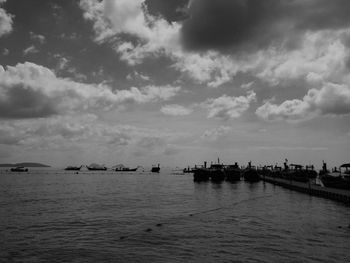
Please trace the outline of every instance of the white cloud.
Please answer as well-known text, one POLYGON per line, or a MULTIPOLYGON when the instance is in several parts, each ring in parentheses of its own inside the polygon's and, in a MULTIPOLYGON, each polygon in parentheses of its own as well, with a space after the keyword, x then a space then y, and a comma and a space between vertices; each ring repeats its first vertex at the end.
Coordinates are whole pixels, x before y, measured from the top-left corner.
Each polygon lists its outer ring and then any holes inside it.
POLYGON ((321 89, 310 89, 302 100, 297 99, 285 101, 279 105, 267 102, 256 110, 256 114, 263 119, 272 121, 275 120, 302 120, 309 119, 316 116, 323 115, 341 115, 350 114, 350 90, 349 86, 330 83, 325 83, 321 89))
POLYGON ((321 31, 305 33, 300 44, 300 48, 289 51, 272 48, 264 52, 260 52, 260 55, 256 58, 259 60, 259 64, 254 71, 258 77, 274 85, 278 85, 281 82, 288 80, 303 79, 318 75, 322 76, 322 78, 330 81, 336 79, 341 79, 344 74, 344 58, 348 55, 348 50, 342 40, 344 34, 349 34, 349 32, 345 30, 341 30, 339 31, 321 31))
POLYGON ((27 48, 23 50, 23 53, 25 56, 29 54, 37 53, 40 51, 33 45, 32 45, 27 48))
POLYGON ((200 83, 207 84, 211 87, 217 87, 232 80, 239 72, 248 73, 272 85, 276 86, 285 81, 300 79, 305 79, 311 76, 308 74, 316 74, 321 76, 328 81, 332 81, 336 79, 342 79, 347 74, 347 70, 344 64, 344 60, 347 56, 349 50, 343 42, 343 38, 350 34, 350 30, 340 30, 338 31, 326 31, 308 32, 301 36, 300 47, 293 50, 288 50, 282 47, 276 47, 272 46, 264 50, 255 51, 248 54, 233 53, 224 55, 217 52, 211 51, 199 53, 187 53, 180 50, 172 53, 172 57, 175 61, 175 68, 180 71, 186 73, 195 80, 200 83))
POLYGON ((145 57, 156 55, 160 53, 168 53, 170 50, 179 46, 179 40, 180 25, 177 23, 169 23, 165 20, 161 18, 155 18, 147 12, 144 0, 137 0, 133 1, 125 0, 104 0, 100 2, 96 1, 81 0, 80 5, 84 12, 84 18, 94 21, 94 28, 96 35, 96 42, 102 42, 109 41, 116 36, 115 45, 115 51, 121 54, 121 58, 126 61, 131 65, 140 64, 145 57), (139 41, 135 43, 127 42, 122 41, 118 36, 122 33, 128 34, 137 37, 139 41))
POLYGON ((249 109, 251 102, 256 101, 256 95, 253 91, 247 92, 247 96, 232 97, 225 95, 215 99, 209 99, 202 104, 208 111, 208 118, 217 118, 225 120, 236 118, 240 117, 243 113, 249 109))
POLYGON ((180 105, 174 104, 170 104, 172 105, 166 105, 161 108, 161 112, 166 115, 177 116, 183 116, 191 114, 193 110, 180 105))
POLYGON ((9 66, 5 69, 0 65, 0 117, 14 118, 43 117, 68 112, 94 110, 108 111, 132 103, 146 103, 160 101, 166 101, 172 98, 180 91, 180 87, 164 86, 160 87, 156 86, 147 86, 140 88, 133 87, 127 90, 120 90, 114 91, 109 87, 105 85, 84 84, 67 79, 57 77, 54 72, 47 68, 31 63, 27 62, 13 67, 9 66))
MULTIPOLYGON (((3 8, 0 8, 0 37, 9 33, 12 31, 13 27, 12 28, 13 22, 13 17, 12 15, 7 13, 3 8)), ((7 1, 5 0, 1 0, 0 3, 0 5, 7 1)))

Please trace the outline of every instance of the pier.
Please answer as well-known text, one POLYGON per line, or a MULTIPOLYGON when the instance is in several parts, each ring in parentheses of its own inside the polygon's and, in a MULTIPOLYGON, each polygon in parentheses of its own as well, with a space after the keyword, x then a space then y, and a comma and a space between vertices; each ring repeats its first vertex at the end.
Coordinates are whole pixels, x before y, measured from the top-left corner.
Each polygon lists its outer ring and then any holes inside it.
POLYGON ((350 204, 350 191, 340 189, 325 187, 318 185, 314 184, 310 181, 306 183, 290 180, 268 176, 261 176, 261 178, 264 182, 268 182, 285 188, 308 194, 325 198, 342 202, 350 204))

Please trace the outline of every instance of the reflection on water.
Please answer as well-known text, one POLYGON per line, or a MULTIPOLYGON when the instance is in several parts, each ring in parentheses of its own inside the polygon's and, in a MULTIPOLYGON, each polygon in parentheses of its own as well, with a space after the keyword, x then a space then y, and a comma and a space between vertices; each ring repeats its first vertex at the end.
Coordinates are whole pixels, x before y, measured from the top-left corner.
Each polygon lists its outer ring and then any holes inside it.
POLYGON ((190 174, 182 175, 139 173, 125 173, 105 172, 99 173, 83 172, 77 173, 54 170, 39 170, 24 174, 16 174, 0 173, 0 262, 350 262, 350 227, 350 207, 332 201, 295 192, 261 182, 252 184, 242 182, 232 183, 224 182, 215 184, 210 182, 194 183, 190 174))

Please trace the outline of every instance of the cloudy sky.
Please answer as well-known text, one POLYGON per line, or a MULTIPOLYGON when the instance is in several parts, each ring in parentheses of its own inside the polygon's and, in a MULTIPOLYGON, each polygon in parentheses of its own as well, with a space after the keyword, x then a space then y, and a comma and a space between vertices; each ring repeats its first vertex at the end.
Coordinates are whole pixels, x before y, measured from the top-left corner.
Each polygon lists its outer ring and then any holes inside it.
POLYGON ((36 161, 58 166, 98 163, 150 166, 159 162, 164 166, 186 166, 219 158, 226 163, 237 161, 243 164, 250 160, 255 164, 281 163, 286 158, 296 163, 321 165, 322 159, 335 166, 350 160, 350 1, 346 0, 104 0, 0 0, 0 162, 36 161))

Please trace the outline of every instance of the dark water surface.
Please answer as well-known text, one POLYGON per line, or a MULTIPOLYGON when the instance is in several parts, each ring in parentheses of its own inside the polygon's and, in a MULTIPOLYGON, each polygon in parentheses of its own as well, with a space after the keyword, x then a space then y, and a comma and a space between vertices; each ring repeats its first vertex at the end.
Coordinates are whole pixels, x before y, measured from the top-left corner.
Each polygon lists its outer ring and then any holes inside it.
POLYGON ((149 173, 83 172, 78 173, 55 170, 32 170, 26 174, 0 172, 0 262, 350 262, 350 207, 340 203, 291 191, 280 187, 262 183, 249 184, 244 182, 234 183, 193 183, 191 175, 174 175, 169 172, 154 174, 149 173))

